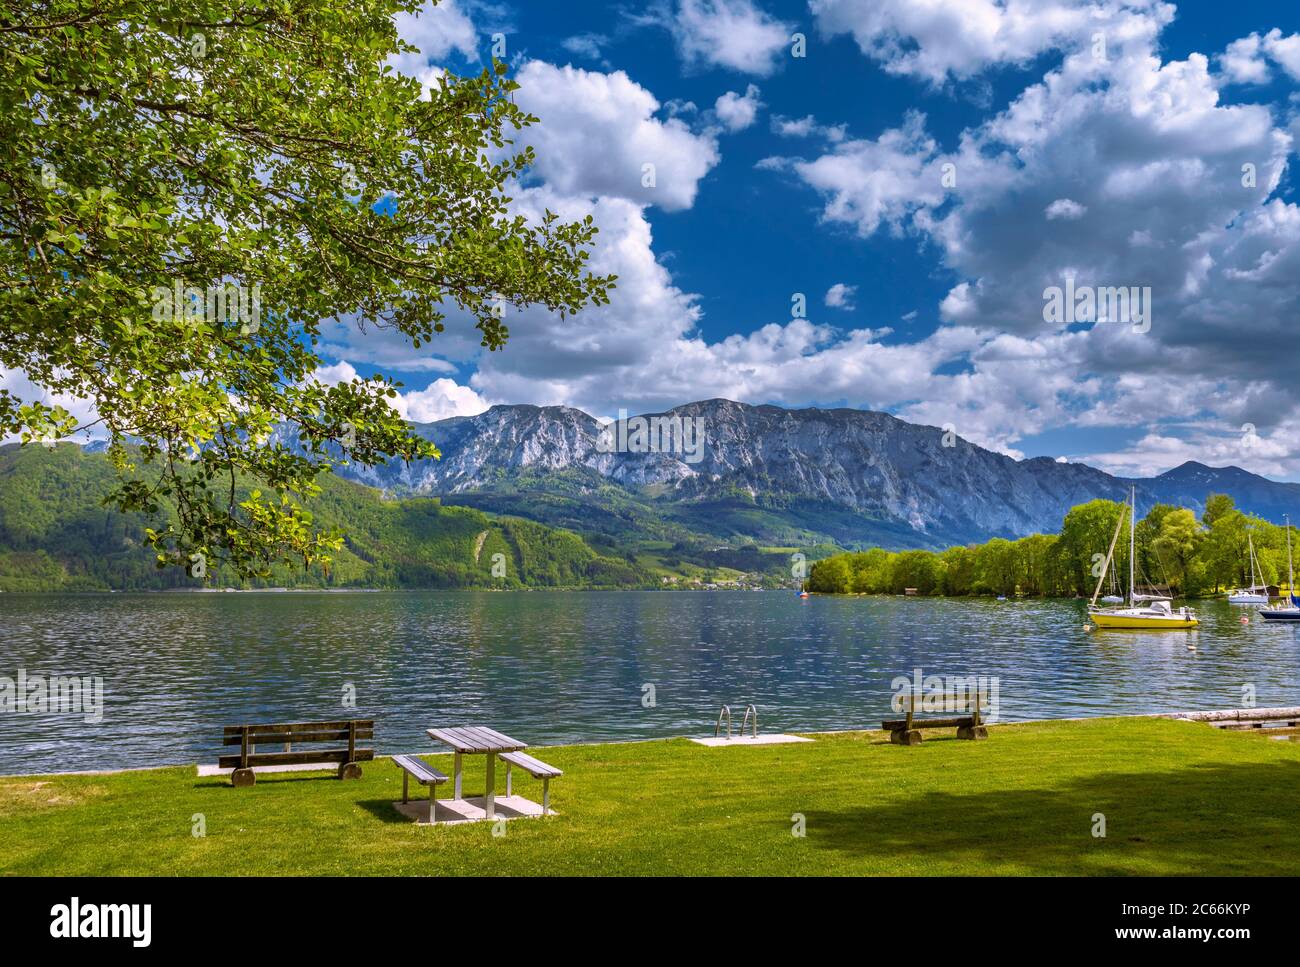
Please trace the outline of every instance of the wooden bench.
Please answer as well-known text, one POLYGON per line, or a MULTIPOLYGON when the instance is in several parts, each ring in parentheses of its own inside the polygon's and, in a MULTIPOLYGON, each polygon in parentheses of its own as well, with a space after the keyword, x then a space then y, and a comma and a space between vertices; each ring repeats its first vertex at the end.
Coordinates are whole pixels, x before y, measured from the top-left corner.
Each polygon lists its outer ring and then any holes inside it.
POLYGON ((409 779, 413 776, 418 783, 429 786, 429 823, 436 823, 436 789, 438 785, 448 781, 448 776, 433 768, 415 756, 409 755, 393 755, 392 762, 403 770, 402 804, 408 803, 409 779))
POLYGON ((957 738, 971 740, 986 739, 988 732, 980 711, 989 706, 987 694, 973 690, 964 692, 910 692, 895 696, 891 704, 895 711, 905 711, 905 719, 882 720, 882 728, 889 731, 891 743, 911 746, 922 743, 920 728, 957 727, 957 738), (919 705, 923 707, 926 702, 940 702, 945 711, 967 712, 947 717, 922 719, 914 716, 919 705))
POLYGON ((517 766, 530 774, 533 778, 541 780, 543 784, 542 815, 549 814, 549 780, 563 775, 562 771, 520 751, 499 753, 499 758, 506 763, 506 796, 512 795, 512 787, 511 766, 517 766))
POLYGON ((341 779, 355 779, 361 776, 360 762, 374 760, 374 749, 358 748, 358 741, 372 740, 374 736, 374 720, 340 720, 321 722, 228 726, 224 728, 223 746, 239 746, 239 753, 219 756, 217 767, 234 769, 231 775, 232 784, 237 787, 254 785, 256 779, 254 770, 258 767, 286 765, 338 763, 337 775, 341 779), (338 748, 296 750, 292 746, 319 743, 339 743, 338 748), (259 745, 283 744, 283 752, 257 752, 255 746, 259 745))

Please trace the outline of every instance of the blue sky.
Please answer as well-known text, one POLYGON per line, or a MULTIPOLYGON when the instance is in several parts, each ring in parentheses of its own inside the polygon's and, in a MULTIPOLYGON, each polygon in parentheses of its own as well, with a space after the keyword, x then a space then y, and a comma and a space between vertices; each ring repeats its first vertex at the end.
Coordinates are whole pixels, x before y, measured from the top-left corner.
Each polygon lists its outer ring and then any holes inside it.
POLYGON ((1295 329, 1300 299, 1300 214, 1290 171, 1300 139, 1300 14, 1291 4, 1166 4, 1141 0, 973 0, 963 4, 900 0, 674 0, 649 4, 511 4, 445 0, 398 27, 423 52, 394 66, 431 82, 440 70, 476 71, 502 33, 524 106, 542 119, 525 137, 540 158, 516 206, 527 215, 548 206, 572 217, 591 212, 603 229, 594 252, 596 268, 621 274, 611 305, 566 321, 528 310, 509 320, 513 339, 501 354, 484 355, 454 313, 443 341, 419 352, 339 327, 326 345, 331 377, 381 370, 404 380, 407 415, 424 421, 514 402, 575 405, 596 415, 656 410, 700 398, 883 409, 913 421, 951 427, 971 441, 1018 456, 1067 456, 1123 473, 1156 473, 1189 459, 1244 466, 1280 479, 1300 479, 1295 329), (1110 321, 1057 326, 1043 320, 1044 287, 1069 277, 1081 285, 1150 287, 1150 330, 1110 321), (795 293, 806 296, 807 318, 791 318, 795 293), (805 57, 792 56, 793 33, 805 35, 805 57), (656 185, 641 185, 644 163, 655 164, 656 185))

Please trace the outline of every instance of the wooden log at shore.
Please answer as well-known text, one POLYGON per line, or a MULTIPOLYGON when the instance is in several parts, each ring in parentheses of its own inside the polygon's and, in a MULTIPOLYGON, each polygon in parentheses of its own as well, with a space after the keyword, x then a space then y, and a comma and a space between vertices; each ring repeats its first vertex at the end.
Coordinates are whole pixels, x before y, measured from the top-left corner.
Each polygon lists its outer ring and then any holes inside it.
POLYGON ((1199 712, 1163 713, 1158 717, 1215 723, 1222 722, 1248 722, 1293 719, 1300 718, 1300 706, 1289 706, 1291 707, 1247 708, 1199 712))

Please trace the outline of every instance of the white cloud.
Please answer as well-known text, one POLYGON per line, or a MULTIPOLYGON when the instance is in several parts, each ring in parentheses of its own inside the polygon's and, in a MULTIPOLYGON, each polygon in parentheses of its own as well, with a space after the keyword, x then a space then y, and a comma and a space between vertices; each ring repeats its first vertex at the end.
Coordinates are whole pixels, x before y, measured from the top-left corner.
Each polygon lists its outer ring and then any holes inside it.
POLYGON ((347 360, 341 360, 337 363, 317 367, 312 373, 309 382, 315 382, 325 386, 331 386, 343 383, 349 383, 357 378, 358 372, 347 360))
POLYGON ((774 72, 780 55, 788 45, 793 26, 773 18, 749 0, 681 0, 675 12, 663 11, 668 21, 665 25, 672 32, 680 55, 686 64, 720 67, 765 77, 774 72))
POLYGON ((797 119, 778 116, 772 117, 772 131, 782 137, 801 137, 818 136, 834 143, 844 140, 847 130, 845 125, 820 125, 812 114, 797 119))
POLYGON ((458 416, 472 416, 484 412, 490 405, 477 393, 469 387, 461 385, 449 378, 440 378, 430 383, 424 390, 402 392, 394 401, 394 408, 407 420, 418 423, 426 423, 458 416))
MULTIPOLYGON (((811 161, 800 159, 784 159, 778 164, 792 171, 825 197, 823 217, 826 221, 853 223, 863 237, 872 234, 883 223, 897 230, 906 217, 922 207, 940 205, 944 197, 940 171, 933 163, 937 144, 925 134, 925 115, 909 111, 902 127, 885 131, 877 139, 848 140, 836 145, 826 154, 811 161)), ((771 158, 759 164, 767 167, 778 166, 771 158)))
POLYGON ((733 92, 726 92, 716 100, 714 109, 717 116, 728 131, 735 132, 746 129, 754 124, 762 104, 759 98, 760 90, 755 84, 749 84, 744 94, 733 92))
POLYGON ((1280 30, 1274 28, 1264 37, 1263 46, 1270 58, 1283 68, 1293 80, 1300 80, 1300 33, 1283 36, 1280 30))
POLYGON ((1025 63, 1050 50, 1090 50, 1095 33, 1105 34, 1108 55, 1121 45, 1135 18, 1165 24, 1173 17, 1174 8, 1157 0, 964 0, 960 4, 944 0, 810 0, 809 6, 823 35, 850 34, 863 52, 879 62, 890 73, 917 76, 936 84, 970 77, 990 67, 1025 63))
POLYGON ((428 2, 414 15, 403 12, 397 13, 393 18, 400 37, 417 48, 417 52, 392 55, 388 63, 401 74, 418 79, 426 90, 442 72, 439 65, 429 63, 444 60, 454 49, 470 61, 477 60, 477 35, 471 20, 460 8, 456 0, 442 0, 435 5, 428 2))
POLYGON ((825 306, 842 309, 847 311, 855 309, 855 299, 857 291, 857 286, 835 283, 828 290, 824 298, 825 306))
POLYGON ((561 46, 566 50, 577 55, 599 60, 603 59, 603 47, 609 40, 605 35, 593 33, 587 33, 568 37, 561 42, 561 46))
POLYGON ((651 93, 620 71, 609 74, 530 60, 517 74, 520 88, 515 95, 518 104, 541 120, 521 133, 520 142, 534 146, 537 157, 534 174, 565 195, 619 197, 673 211, 692 207, 701 179, 720 161, 715 137, 708 133, 696 134, 679 118, 658 119, 654 116, 661 106, 651 93))
MULTIPOLYGON (((430 382, 423 390, 401 390, 389 402, 402 418, 417 423, 431 422, 455 416, 475 415, 489 409, 489 404, 471 388, 459 384, 449 378, 440 378, 430 382)), ((348 361, 342 360, 337 363, 319 367, 312 373, 311 380, 326 386, 348 383, 358 378, 358 370, 348 361)))
POLYGON ((1259 35, 1252 34, 1230 43, 1218 59, 1221 68, 1229 83, 1252 84, 1261 84, 1269 81, 1270 73, 1268 65, 1263 53, 1259 35))
POLYGON ((1048 220, 1062 219, 1067 220, 1076 220, 1082 217, 1087 211, 1086 207, 1068 198, 1059 198, 1050 203, 1045 210, 1045 215, 1048 220))
POLYGON ((1264 35, 1254 33, 1231 42, 1217 59, 1224 78, 1228 83, 1249 84, 1265 84, 1271 79, 1270 61, 1278 65, 1293 80, 1300 80, 1300 33, 1284 36, 1279 29, 1274 28, 1264 35))
MULTIPOLYGON (((10 369, 0 366, 0 389, 7 390, 10 395, 26 404, 41 403, 49 407, 61 406, 74 416, 80 428, 98 420, 98 414, 93 400, 81 398, 68 394, 52 392, 32 382, 22 369, 10 369)), ((78 432, 72 439, 80 443, 107 436, 102 426, 97 426, 88 431, 78 432)), ((0 444, 18 442, 20 438, 16 435, 0 436, 0 444)))

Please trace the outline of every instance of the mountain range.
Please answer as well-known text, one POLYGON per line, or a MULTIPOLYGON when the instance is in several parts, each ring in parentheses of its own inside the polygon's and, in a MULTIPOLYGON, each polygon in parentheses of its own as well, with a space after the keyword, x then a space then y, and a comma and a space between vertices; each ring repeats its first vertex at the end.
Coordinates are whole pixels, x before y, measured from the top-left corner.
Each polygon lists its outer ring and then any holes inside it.
MULTIPOLYGON (((321 526, 341 529, 347 541, 329 571, 277 572, 272 585, 387 587, 574 587, 789 586, 796 551, 813 561, 847 548, 928 549, 1057 531, 1069 508, 1096 498, 1122 500, 1136 486, 1139 515, 1158 502, 1201 510, 1209 493, 1228 493, 1242 509, 1276 522, 1300 504, 1300 484, 1274 482, 1235 467, 1213 468, 1190 462, 1149 480, 1119 478, 1087 465, 1042 458, 1016 461, 933 427, 913 425, 883 413, 849 409, 790 409, 709 399, 610 426, 575 408, 507 404, 473 416, 415 425, 415 431, 437 443, 442 459, 368 467, 340 465, 308 507, 321 526)), ((102 507, 115 477, 99 446, 54 448, 0 446, 0 590, 188 587, 197 583, 173 569, 157 572, 140 542, 149 520, 102 507)), ((293 425, 278 428, 277 442, 298 446, 293 425)))
MULTIPOLYGON (((1123 479, 1087 465, 1039 457, 1020 461, 982 448, 938 428, 911 424, 884 413, 852 409, 789 409, 714 398, 643 417, 649 428, 698 427, 704 439, 692 449, 673 436, 659 452, 645 452, 650 441, 638 436, 636 418, 610 428, 577 408, 502 404, 477 415, 415 425, 415 431, 438 444, 442 459, 338 469, 339 474, 396 495, 440 496, 444 502, 530 518, 577 531, 599 541, 676 540, 686 533, 717 542, 799 546, 823 543, 847 547, 928 548, 1057 530, 1069 507, 1097 498, 1124 500, 1135 486, 1140 514, 1155 501, 1201 510, 1208 493, 1230 493, 1240 508, 1280 524, 1283 514, 1300 508, 1300 484, 1275 482, 1235 467, 1213 468, 1191 461, 1153 478, 1123 479)), ((282 429, 282 439, 292 444, 292 429, 282 429)))

